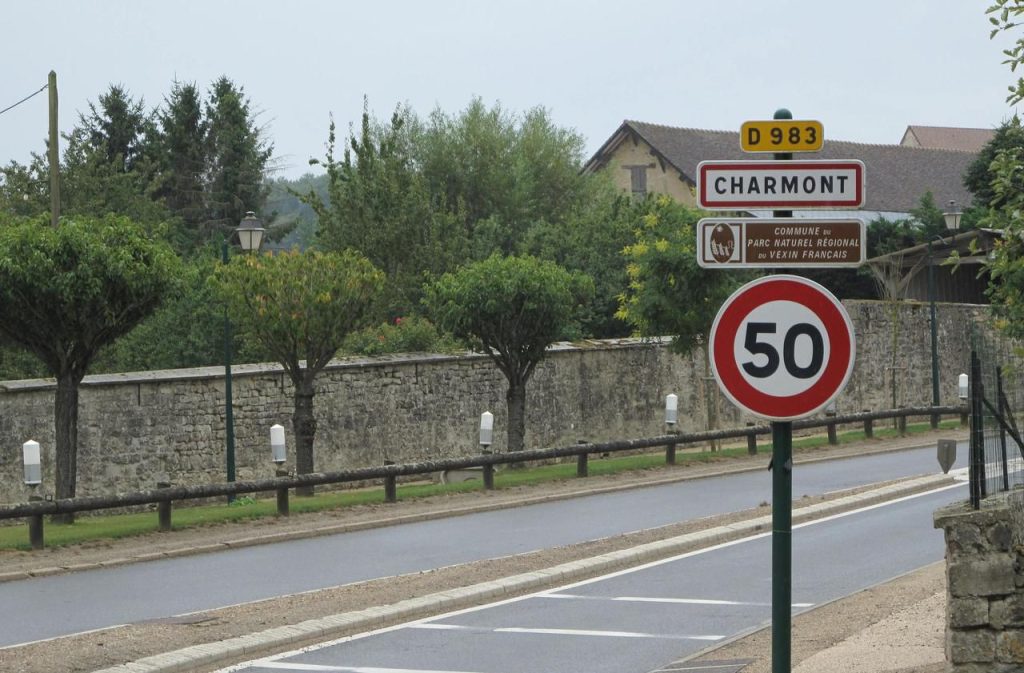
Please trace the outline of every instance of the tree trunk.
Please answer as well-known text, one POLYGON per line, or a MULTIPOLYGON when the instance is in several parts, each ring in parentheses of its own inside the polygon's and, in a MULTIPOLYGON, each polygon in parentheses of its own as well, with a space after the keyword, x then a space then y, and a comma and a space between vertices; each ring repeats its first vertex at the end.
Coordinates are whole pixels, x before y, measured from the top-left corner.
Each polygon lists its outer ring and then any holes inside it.
POLYGON ((508 421, 507 437, 508 451, 522 451, 525 447, 525 404, 526 382, 514 382, 510 380, 506 396, 508 421))
MULTIPOLYGON (((315 391, 313 383, 313 377, 306 372, 301 372, 301 380, 293 382, 295 387, 293 420, 293 429, 296 440, 296 474, 308 474, 314 472, 314 441, 317 425, 314 414, 314 399, 315 391)), ((302 496, 313 496, 314 486, 305 486, 296 489, 296 494, 302 496)))
MULTIPOLYGON (((77 469, 77 448, 78 388, 81 376, 65 372, 58 377, 54 408, 56 471, 55 497, 58 499, 74 497, 76 493, 77 469)), ((74 513, 54 514, 53 521, 61 523, 74 523, 74 513)))

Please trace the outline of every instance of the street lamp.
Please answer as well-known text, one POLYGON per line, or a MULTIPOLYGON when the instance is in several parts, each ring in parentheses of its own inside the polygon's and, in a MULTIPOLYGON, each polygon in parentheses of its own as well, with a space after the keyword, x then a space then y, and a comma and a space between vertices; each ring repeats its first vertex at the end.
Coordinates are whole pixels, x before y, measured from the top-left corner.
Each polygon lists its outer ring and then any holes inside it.
MULTIPOLYGON (((939 404, 938 360, 937 349, 937 333, 934 267, 932 244, 932 238, 937 238, 931 235, 927 242, 927 255, 928 273, 927 277, 930 312, 931 361, 932 373, 932 406, 936 408, 939 404)), ((956 210, 956 201, 950 200, 948 204, 948 210, 943 213, 946 229, 954 233, 959 229, 962 213, 956 210)), ((931 414, 931 427, 935 430, 938 426, 938 415, 931 414)))
MULTIPOLYGON (((229 483, 234 482, 236 475, 235 452, 235 441, 233 415, 231 362, 232 358, 232 329, 227 310, 225 305, 224 320, 225 397, 226 459, 226 476, 229 483)), ((235 230, 238 236, 240 244, 243 250, 248 253, 259 249, 265 229, 261 226, 261 222, 255 215, 253 211, 248 211, 243 219, 235 230)), ((222 263, 227 264, 229 260, 228 255, 228 241, 226 237, 222 242, 222 263)), ((229 502, 233 501, 233 496, 228 497, 229 502)))

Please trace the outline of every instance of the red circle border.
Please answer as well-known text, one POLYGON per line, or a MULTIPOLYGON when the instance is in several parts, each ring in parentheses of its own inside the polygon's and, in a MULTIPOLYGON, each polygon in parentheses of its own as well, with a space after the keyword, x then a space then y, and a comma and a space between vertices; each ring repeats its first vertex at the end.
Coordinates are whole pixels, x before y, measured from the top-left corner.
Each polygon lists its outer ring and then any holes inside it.
POLYGON ((853 369, 855 345, 854 331, 846 311, 835 297, 818 283, 799 276, 774 275, 751 281, 732 294, 718 312, 710 333, 710 361, 713 372, 726 396, 738 406, 756 415, 773 420, 792 420, 810 415, 822 408, 845 386, 853 369), (806 307, 820 319, 828 334, 830 349, 829 360, 820 378, 808 389, 792 396, 776 396, 761 391, 749 384, 740 372, 733 350, 733 343, 741 322, 754 309, 770 301, 793 301, 806 307))

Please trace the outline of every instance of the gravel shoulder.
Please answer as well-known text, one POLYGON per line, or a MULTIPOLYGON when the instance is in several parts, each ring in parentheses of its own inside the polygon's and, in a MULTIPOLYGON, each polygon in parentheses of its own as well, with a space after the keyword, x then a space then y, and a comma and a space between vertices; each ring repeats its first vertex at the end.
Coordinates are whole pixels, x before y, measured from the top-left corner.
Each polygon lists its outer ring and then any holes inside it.
MULTIPOLYGON (((387 605, 406 599, 540 569, 699 530, 769 514, 770 507, 707 518, 575 545, 316 591, 212 611, 125 626, 0 650, 0 670, 36 673, 59 671, 90 671, 165 652, 376 605, 387 605)), ((339 532, 607 491, 633 488, 742 470, 765 469, 765 455, 696 466, 680 467, 487 492, 477 492, 285 518, 226 524, 34 552, 0 552, 0 573, 8 579, 64 572, 100 565, 112 565, 339 532)), ((798 617, 794 623, 794 664, 920 602, 930 590, 933 595, 944 588, 942 573, 925 570, 920 585, 896 581, 812 611, 813 617, 798 617)), ((929 444, 941 437, 964 437, 964 432, 956 429, 894 440, 877 440, 799 453, 795 462, 830 459, 929 444)), ((758 632, 719 649, 738 648, 735 655, 709 654, 713 659, 745 658, 769 646, 758 641, 766 632, 758 632)), ((901 669, 901 673, 933 673, 933 669, 901 669)), ((829 499, 802 497, 797 506, 829 499)), ((815 673, 855 669, 819 668, 815 673)))

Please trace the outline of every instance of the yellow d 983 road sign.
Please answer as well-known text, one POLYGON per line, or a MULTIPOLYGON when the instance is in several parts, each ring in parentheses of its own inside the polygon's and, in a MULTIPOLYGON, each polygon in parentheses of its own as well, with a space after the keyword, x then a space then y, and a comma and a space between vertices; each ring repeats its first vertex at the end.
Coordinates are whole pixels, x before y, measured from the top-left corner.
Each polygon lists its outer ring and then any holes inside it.
POLYGON ((740 136, 742 149, 747 152, 815 152, 821 149, 823 142, 823 126, 820 121, 806 120, 773 120, 769 121, 749 121, 742 124, 740 136))

